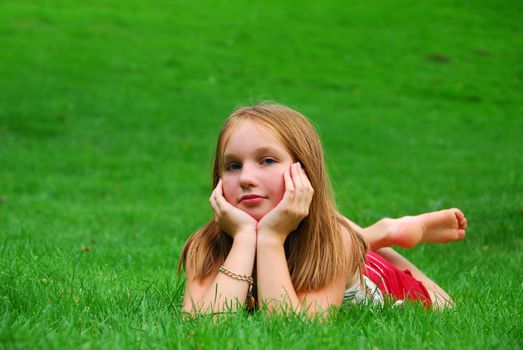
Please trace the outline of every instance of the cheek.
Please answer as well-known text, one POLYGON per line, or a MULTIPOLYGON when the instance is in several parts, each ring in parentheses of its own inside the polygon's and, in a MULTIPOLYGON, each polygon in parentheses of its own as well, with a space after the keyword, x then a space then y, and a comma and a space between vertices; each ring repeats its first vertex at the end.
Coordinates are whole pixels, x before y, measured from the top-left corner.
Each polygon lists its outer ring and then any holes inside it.
POLYGON ((223 195, 228 202, 232 204, 234 204, 235 192, 236 192, 235 183, 230 177, 223 177, 222 180, 223 195))
POLYGON ((275 172, 270 178, 270 187, 272 190, 272 194, 275 200, 275 201, 279 202, 282 198, 284 194, 285 190, 285 185, 283 173, 284 173, 285 169, 281 169, 281 171, 275 172))

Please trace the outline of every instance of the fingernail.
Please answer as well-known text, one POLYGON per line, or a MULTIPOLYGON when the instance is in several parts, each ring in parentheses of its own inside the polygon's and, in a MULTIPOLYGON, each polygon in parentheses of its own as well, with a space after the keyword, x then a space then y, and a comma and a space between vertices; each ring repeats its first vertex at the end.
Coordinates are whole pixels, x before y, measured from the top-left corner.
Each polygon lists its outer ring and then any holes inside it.
POLYGON ((300 162, 295 163, 297 164, 297 167, 301 169, 301 165, 300 162))

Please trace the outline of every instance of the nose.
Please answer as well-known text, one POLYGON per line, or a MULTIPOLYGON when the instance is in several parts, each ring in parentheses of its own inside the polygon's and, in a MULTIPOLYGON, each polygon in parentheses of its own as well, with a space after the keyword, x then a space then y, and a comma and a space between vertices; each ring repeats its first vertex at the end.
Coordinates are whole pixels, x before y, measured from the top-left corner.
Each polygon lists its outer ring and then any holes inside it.
POLYGON ((257 179, 257 169, 256 165, 247 162, 242 165, 241 171, 239 177, 239 183, 242 188, 247 188, 251 187, 256 186, 258 182, 257 179))

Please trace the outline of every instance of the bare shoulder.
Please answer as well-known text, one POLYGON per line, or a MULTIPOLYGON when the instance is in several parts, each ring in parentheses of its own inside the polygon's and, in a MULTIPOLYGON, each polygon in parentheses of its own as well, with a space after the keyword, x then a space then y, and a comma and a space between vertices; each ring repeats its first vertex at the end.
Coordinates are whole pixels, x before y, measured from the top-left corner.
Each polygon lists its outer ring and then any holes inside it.
POLYGON ((351 236, 346 226, 341 223, 338 223, 339 229, 345 250, 347 253, 351 250, 350 249, 352 243, 351 240, 351 236))
MULTIPOLYGON (((353 241, 353 234, 352 236, 347 227, 341 223, 339 223, 339 231, 341 235, 342 240, 345 252, 350 258, 354 253, 353 244, 359 244, 353 241)), ((358 279, 357 274, 347 274, 346 276, 345 287, 348 288, 354 285, 358 279)), ((346 223, 350 228, 354 230, 350 224, 350 221, 346 222, 346 223)))
MULTIPOLYGON (((187 290, 198 289, 210 285, 218 273, 218 267, 222 263, 218 261, 214 261, 209 273, 205 275, 199 270, 204 268, 198 264, 193 258, 185 260, 185 267, 187 290)), ((197 260, 205 258, 198 252, 198 246, 202 241, 200 236, 203 234, 204 226, 193 233, 186 242, 183 253, 187 257, 188 255, 195 256, 197 260), (191 255, 189 254, 189 250, 193 250, 191 255)), ((200 260, 199 263, 204 262, 200 260)))
POLYGON ((186 269, 186 284, 184 293, 183 304, 183 310, 186 312, 190 312, 194 310, 199 308, 199 306, 194 304, 196 300, 200 300, 202 299, 216 277, 218 273, 218 267, 212 269, 211 273, 201 278, 197 278, 195 268, 192 264, 187 264, 186 269))

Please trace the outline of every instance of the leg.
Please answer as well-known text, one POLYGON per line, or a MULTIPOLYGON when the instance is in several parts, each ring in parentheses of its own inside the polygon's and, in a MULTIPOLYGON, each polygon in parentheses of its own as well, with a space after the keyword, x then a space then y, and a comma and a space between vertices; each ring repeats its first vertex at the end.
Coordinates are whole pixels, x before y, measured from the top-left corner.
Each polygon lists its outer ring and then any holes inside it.
POLYGON ((460 240, 464 238, 467 221, 460 209, 449 209, 415 216, 396 219, 383 219, 368 228, 364 229, 347 219, 349 223, 353 228, 362 233, 372 249, 390 262, 397 268, 401 270, 410 270, 413 276, 424 285, 430 295, 434 308, 441 308, 453 305, 451 297, 439 286, 408 260, 388 246, 393 245, 412 247, 421 242, 446 242, 454 240, 460 240))
POLYGON ((423 283, 430 295, 434 308, 439 309, 453 305, 453 302, 450 296, 438 285, 428 277, 412 263, 400 254, 391 248, 383 248, 376 251, 379 254, 393 264, 397 268, 401 270, 410 270, 414 278, 423 283))
POLYGON ((459 209, 454 208, 422 214, 415 216, 407 216, 396 219, 383 219, 372 225, 364 229, 347 219, 352 226, 363 234, 370 246, 372 250, 376 250, 394 245, 406 248, 411 248, 420 243, 443 243, 460 240, 464 239, 467 220, 464 215, 459 209))

